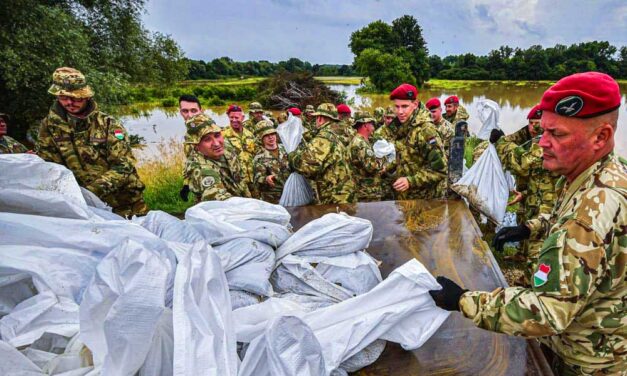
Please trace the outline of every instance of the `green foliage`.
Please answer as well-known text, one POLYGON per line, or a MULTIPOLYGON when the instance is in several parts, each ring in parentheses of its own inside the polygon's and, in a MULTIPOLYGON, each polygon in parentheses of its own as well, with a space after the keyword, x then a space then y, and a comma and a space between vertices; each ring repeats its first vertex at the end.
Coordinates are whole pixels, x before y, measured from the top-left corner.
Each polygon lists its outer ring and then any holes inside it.
POLYGON ((369 77, 370 81, 377 90, 387 91, 391 90, 401 82, 415 83, 417 79, 411 74, 410 65, 402 57, 382 52, 378 49, 368 48, 361 52, 356 59, 355 64, 359 72, 364 75, 369 77))
POLYGON ((178 105, 178 101, 177 98, 166 98, 161 101, 161 105, 164 107, 174 107, 178 105))
POLYGON ((474 164, 473 153, 476 147, 484 141, 476 136, 470 136, 465 139, 464 152, 464 158, 466 163, 466 167, 469 168, 474 164))
MULTIPOLYGON (((60 66, 70 66, 81 70, 96 93, 96 98, 102 106, 124 103, 134 99, 128 91, 128 82, 158 82, 169 83, 185 77, 187 65, 177 44, 170 37, 157 33, 152 35, 140 24, 144 0, 103 1, 61 0, 57 1, 37 0, 0 1, 0 110, 12 114, 12 130, 18 137, 24 134, 27 128, 44 117, 53 99, 47 92, 53 71, 60 66)), ((146 97, 147 93, 137 95, 146 97)))

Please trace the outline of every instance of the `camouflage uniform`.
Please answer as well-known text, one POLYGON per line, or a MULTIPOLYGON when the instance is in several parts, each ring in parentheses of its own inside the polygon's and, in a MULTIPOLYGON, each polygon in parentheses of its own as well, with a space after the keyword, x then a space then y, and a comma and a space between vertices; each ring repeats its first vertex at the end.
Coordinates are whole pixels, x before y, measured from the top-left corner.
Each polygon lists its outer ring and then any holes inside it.
POLYGON ((307 142, 309 142, 317 132, 315 121, 315 116, 312 120, 308 120, 306 114, 309 113, 314 113, 315 111, 312 105, 307 105, 305 109, 304 114, 302 118, 302 124, 305 129, 303 135, 303 139, 307 142))
POLYGON ((383 125, 384 123, 383 119, 385 114, 385 109, 382 107, 376 107, 374 111, 375 125, 375 129, 377 129, 383 125))
POLYGON ((330 120, 321 126, 310 143, 301 143, 297 149, 289 155, 290 166, 294 170, 315 183, 317 192, 321 204, 327 204, 350 203, 355 202, 355 185, 349 165, 350 157, 349 152, 335 132, 331 131, 330 127, 332 122, 337 121, 337 110, 333 104, 327 103, 320 105, 315 115, 326 116, 330 120))
MULTIPOLYGON (((190 192, 194 195, 196 202, 216 200, 221 201, 234 196, 241 197, 251 197, 238 157, 233 150, 227 147, 225 142, 224 154, 217 160, 209 158, 197 151, 192 152, 185 165, 184 176, 189 183, 190 192)), ((203 137, 210 133, 222 132, 222 129, 204 115, 198 115, 187 121, 196 123, 195 131, 187 142, 197 145, 203 137)))
POLYGON ((253 179, 252 162, 253 158, 257 153, 259 147, 254 136, 251 131, 244 126, 241 132, 237 132, 230 126, 225 129, 222 132, 225 142, 225 148, 228 148, 236 154, 241 164, 241 168, 243 172, 245 181, 248 185, 250 192, 254 191, 253 179))
MULTIPOLYGON (((273 151, 267 150, 265 148, 256 155, 253 160, 254 182, 256 186, 256 190, 259 194, 262 200, 276 204, 278 204, 283 190, 284 185, 290 173, 288 156, 283 145, 278 145, 277 149, 273 151), (266 177, 274 174, 274 187, 267 184, 266 177)), ((262 139, 265 135, 272 134, 276 134, 276 130, 272 126, 261 130, 260 136, 262 139)))
POLYGON ((448 116, 444 111, 442 115, 444 119, 450 122, 453 127, 455 127, 456 123, 463 120, 467 121, 469 117, 469 115, 465 107, 460 104, 459 104, 458 108, 456 112, 453 116, 448 116))
POLYGON ((332 122, 329 127, 332 132, 336 133, 339 138, 347 148, 348 146, 355 135, 355 131, 352 127, 352 123, 350 119, 345 119, 338 121, 332 122))
POLYGON ((438 132, 443 143, 443 146, 448 160, 450 153, 450 143, 452 139, 455 135, 455 132, 450 122, 443 118, 441 118, 440 122, 437 123, 433 122, 438 132))
MULTIPOLYGON (((361 202, 372 201, 380 201, 383 194, 381 172, 383 165, 383 161, 376 158, 371 144, 363 137, 358 132, 350 142, 349 149, 351 160, 351 166, 353 175, 357 189, 357 200, 361 202)), ((357 118, 355 122, 362 123, 372 122, 374 124, 376 120, 365 115, 363 118, 357 118)))
POLYGON ((24 153, 28 151, 26 147, 19 142, 12 138, 6 135, 0 137, 0 154, 5 154, 24 153))
POLYGON ((259 127, 257 125, 259 121, 254 118, 253 113, 256 112, 263 112, 263 106, 258 102, 253 102, 249 104, 249 118, 243 122, 243 128, 249 130, 256 139, 258 136, 259 127))
MULTIPOLYGON (((54 102, 46 118, 42 120, 36 146, 37 154, 45 160, 64 165, 72 171, 78 183, 93 193, 113 208, 114 212, 121 215, 145 214, 147 209, 142 196, 144 188, 135 168, 135 162, 125 129, 117 120, 98 110, 96 102, 90 99, 81 118, 68 114, 58 101, 54 102)), ((94 95, 90 87, 86 85, 85 78, 80 72, 71 68, 58 68, 53 75, 53 84, 49 90, 50 94, 70 96, 81 98, 90 98, 94 95)))
POLYGON ((627 316, 624 309, 627 296, 626 271, 627 253, 627 167, 617 156, 610 154, 594 164, 581 174, 569 185, 563 177, 558 183, 559 197, 550 215, 543 215, 526 223, 531 230, 532 238, 545 238, 532 288, 511 287, 490 292, 466 292, 459 301, 461 312, 479 327, 506 334, 537 338, 559 356, 563 375, 600 374, 624 374, 627 370, 627 316))

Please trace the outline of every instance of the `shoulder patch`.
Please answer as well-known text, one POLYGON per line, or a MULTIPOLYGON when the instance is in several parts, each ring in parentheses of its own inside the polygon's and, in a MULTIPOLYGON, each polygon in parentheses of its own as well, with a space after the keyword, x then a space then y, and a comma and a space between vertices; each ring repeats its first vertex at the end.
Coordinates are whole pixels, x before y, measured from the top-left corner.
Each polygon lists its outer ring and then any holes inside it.
POLYGON ((125 136, 123 131, 119 129, 115 129, 117 130, 114 130, 114 136, 119 140, 123 140, 125 136))
POLYGON ((201 185, 206 188, 209 188, 215 185, 216 181, 214 177, 212 176, 207 176, 203 178, 201 182, 201 185))

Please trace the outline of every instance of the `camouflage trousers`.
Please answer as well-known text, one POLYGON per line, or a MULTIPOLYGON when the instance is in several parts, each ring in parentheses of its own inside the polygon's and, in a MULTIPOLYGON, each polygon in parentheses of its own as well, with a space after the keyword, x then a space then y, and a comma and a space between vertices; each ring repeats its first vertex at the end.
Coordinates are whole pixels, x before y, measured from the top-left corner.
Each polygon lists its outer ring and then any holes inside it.
POLYGON ((547 346, 540 340, 541 346, 542 351, 554 374, 561 376, 604 376, 615 375, 617 376, 626 374, 625 365, 620 365, 601 370, 567 364, 547 346))

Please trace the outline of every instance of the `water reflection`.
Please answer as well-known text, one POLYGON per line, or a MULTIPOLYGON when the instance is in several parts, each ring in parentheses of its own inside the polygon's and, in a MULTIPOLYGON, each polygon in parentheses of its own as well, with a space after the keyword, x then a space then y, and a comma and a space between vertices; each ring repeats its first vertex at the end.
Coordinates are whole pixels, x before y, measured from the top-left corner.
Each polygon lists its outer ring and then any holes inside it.
MULTIPOLYGON (((500 121, 501 125, 506 134, 514 132, 526 123, 526 116, 531 107, 538 102, 542 94, 548 87, 548 83, 528 83, 522 84, 514 82, 509 83, 489 82, 474 82, 463 88, 454 90, 434 90, 427 88, 420 91, 420 99, 424 101, 432 97, 439 97, 442 101, 450 95, 457 95, 470 114, 469 124, 471 132, 477 132, 481 125, 478 118, 477 104, 481 99, 490 98, 501 105, 500 121)), ((157 108, 132 106, 132 108, 121 108, 120 113, 126 114, 120 118, 130 133, 138 134, 146 139, 148 147, 138 153, 138 159, 155 156, 156 150, 156 145, 170 139, 182 140, 185 133, 184 123, 176 108, 157 108)), ((391 105, 387 95, 362 95, 357 93, 358 85, 329 85, 333 89, 345 93, 353 109, 372 109, 379 106, 383 107, 391 105)), ((623 95, 618 130, 616 136, 617 152, 623 156, 627 156, 627 110, 625 104, 625 95, 623 95)), ((228 126, 228 118, 226 114, 227 106, 205 107, 205 112, 214 119, 218 125, 223 127, 228 126)), ((627 92, 627 85, 620 85, 623 93, 627 92)))

